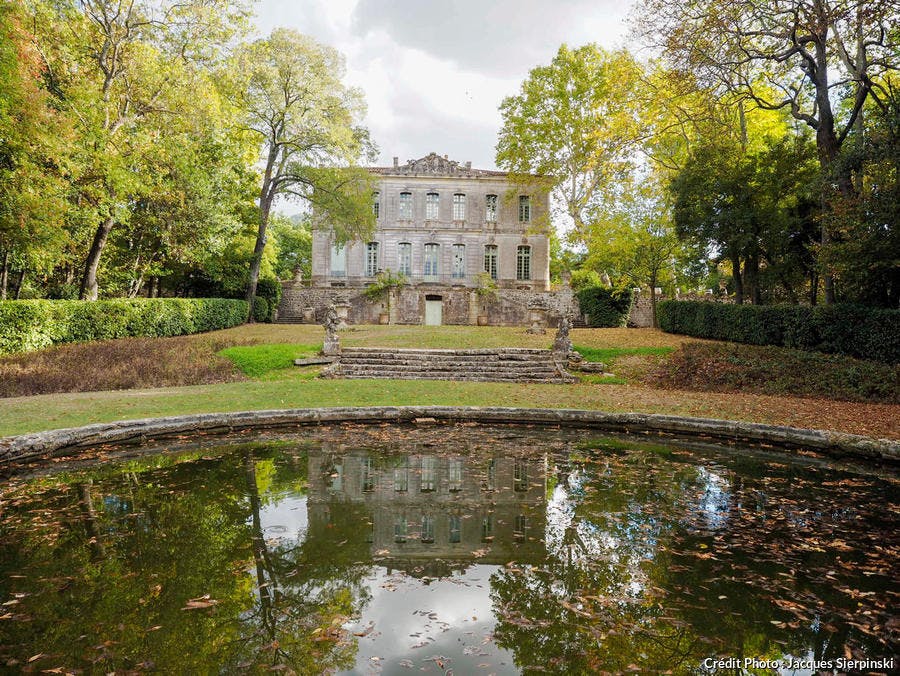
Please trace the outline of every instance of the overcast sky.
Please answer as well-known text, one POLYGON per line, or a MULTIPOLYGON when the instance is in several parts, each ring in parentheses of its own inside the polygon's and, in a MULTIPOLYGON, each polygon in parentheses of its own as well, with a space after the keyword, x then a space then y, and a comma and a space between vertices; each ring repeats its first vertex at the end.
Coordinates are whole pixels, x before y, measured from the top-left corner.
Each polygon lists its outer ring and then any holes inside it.
POLYGON ((607 48, 623 46, 627 29, 624 20, 634 0, 351 0, 259 0, 257 24, 262 35, 277 26, 292 27, 342 51, 347 61, 346 83, 363 88, 368 106, 366 123, 380 150, 379 164, 390 164, 396 154, 402 163, 433 151, 461 162, 472 161, 474 168, 494 168, 495 147, 501 122, 498 107, 504 97, 514 94, 531 68, 549 62, 563 41, 573 47, 593 41, 607 48))

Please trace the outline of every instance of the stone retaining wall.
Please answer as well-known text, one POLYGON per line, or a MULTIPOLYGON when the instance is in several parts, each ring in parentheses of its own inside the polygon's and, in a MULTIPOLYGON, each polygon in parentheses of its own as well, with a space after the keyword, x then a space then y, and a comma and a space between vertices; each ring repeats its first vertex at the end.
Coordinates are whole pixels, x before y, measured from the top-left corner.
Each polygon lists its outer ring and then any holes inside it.
MULTIPOLYGON (((505 326, 526 326, 530 324, 530 307, 536 302, 547 309, 551 326, 555 326, 560 316, 577 317, 580 313, 577 301, 571 289, 567 287, 557 291, 541 292, 513 289, 498 289, 496 298, 483 302, 473 288, 458 286, 434 285, 406 285, 392 292, 391 322, 399 324, 420 324, 424 322, 426 296, 439 296, 442 301, 442 323, 449 325, 476 324, 478 316, 486 316, 488 325, 505 326)), ((283 320, 301 320, 307 323, 321 323, 329 305, 345 298, 350 304, 348 318, 349 324, 374 324, 379 322, 379 315, 387 312, 386 303, 371 301, 364 296, 362 287, 306 287, 290 281, 284 284, 282 297, 278 310, 278 317, 283 320)))
POLYGON ((900 442, 827 431, 811 430, 734 421, 649 414, 557 409, 532 409, 424 406, 420 407, 386 407, 299 409, 203 414, 96 424, 75 428, 55 430, 0 439, 0 470, 10 471, 17 463, 76 453, 83 449, 104 444, 139 444, 160 437, 194 431, 227 432, 261 428, 288 428, 344 422, 371 423, 396 422, 414 422, 425 418, 440 421, 543 425, 602 430, 608 432, 651 435, 687 439, 702 443, 724 443, 814 451, 835 458, 856 458, 894 466, 900 465, 900 442))

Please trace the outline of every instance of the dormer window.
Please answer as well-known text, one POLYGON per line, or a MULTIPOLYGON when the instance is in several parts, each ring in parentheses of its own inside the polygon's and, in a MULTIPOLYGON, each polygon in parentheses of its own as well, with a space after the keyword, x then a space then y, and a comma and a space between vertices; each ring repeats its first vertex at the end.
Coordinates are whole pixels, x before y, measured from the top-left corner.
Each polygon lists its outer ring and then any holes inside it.
POLYGON ((412 193, 408 192, 401 192, 399 196, 399 209, 398 216, 399 220, 412 220, 412 193))
POLYGON ((438 220, 439 200, 439 195, 435 192, 430 192, 426 194, 425 211, 425 220, 438 220))
POLYGON ((453 197, 453 221, 464 221, 466 217, 466 195, 461 193, 456 193, 453 197))

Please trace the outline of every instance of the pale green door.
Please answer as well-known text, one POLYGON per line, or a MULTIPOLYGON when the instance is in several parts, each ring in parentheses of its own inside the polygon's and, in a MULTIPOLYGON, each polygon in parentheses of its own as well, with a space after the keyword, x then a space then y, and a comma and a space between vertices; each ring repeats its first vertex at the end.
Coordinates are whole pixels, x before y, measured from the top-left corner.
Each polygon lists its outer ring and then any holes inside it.
POLYGON ((425 325, 430 325, 437 326, 442 324, 442 300, 425 300, 425 325))

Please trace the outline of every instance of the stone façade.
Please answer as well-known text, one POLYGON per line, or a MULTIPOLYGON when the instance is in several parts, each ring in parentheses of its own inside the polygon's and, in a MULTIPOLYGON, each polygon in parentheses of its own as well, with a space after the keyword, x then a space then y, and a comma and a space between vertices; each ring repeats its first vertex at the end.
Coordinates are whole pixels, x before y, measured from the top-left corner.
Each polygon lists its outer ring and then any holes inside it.
POLYGON ((546 179, 533 176, 526 189, 504 172, 476 169, 433 153, 419 159, 370 169, 380 179, 373 200, 377 227, 371 239, 338 247, 328 226, 313 228, 311 280, 286 282, 278 316, 281 321, 320 322, 329 303, 349 304, 348 321, 354 324, 385 322, 408 324, 425 324, 427 307, 431 305, 430 323, 449 324, 529 325, 534 322, 534 312, 543 313, 546 323, 554 324, 561 315, 577 316, 579 310, 570 289, 551 291, 549 277, 549 201, 546 179), (392 292, 389 313, 387 302, 372 302, 362 294, 366 286, 374 282, 378 271, 403 272, 410 283, 392 292), (492 271, 497 291, 492 295, 477 294, 478 274, 492 271), (488 261, 493 253, 495 265, 488 261))

